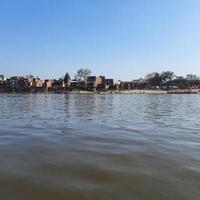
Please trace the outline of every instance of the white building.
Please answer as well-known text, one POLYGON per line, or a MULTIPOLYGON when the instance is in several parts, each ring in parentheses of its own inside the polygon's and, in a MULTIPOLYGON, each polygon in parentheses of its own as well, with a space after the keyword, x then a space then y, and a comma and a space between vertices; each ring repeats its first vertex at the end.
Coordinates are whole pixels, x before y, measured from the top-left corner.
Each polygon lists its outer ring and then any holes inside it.
POLYGON ((191 81, 192 80, 199 80, 199 77, 196 75, 191 74, 187 74, 186 79, 187 80, 191 81))

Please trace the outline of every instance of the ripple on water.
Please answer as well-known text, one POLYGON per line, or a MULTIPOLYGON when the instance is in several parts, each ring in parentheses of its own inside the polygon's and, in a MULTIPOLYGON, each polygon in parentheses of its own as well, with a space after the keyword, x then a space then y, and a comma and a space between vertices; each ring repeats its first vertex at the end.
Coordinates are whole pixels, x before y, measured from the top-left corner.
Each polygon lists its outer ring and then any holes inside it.
POLYGON ((33 200, 44 199, 104 200, 130 200, 134 199, 143 200, 184 200, 197 200, 200 195, 200 155, 200 95, 193 95, 189 96, 185 95, 96 95, 58 95, 36 94, 32 95, 0 94, 0 158, 1 162, 0 169, 0 193, 2 199, 13 199, 17 200, 26 199, 33 200))

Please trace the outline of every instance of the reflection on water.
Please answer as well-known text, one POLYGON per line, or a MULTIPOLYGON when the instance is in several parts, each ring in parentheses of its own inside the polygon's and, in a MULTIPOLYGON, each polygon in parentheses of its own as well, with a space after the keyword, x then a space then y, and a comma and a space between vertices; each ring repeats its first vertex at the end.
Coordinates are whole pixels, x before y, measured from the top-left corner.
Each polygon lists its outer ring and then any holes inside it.
POLYGON ((200 196, 200 95, 116 95, 112 94, 104 95, 75 95, 71 94, 67 95, 33 94, 24 95, 12 94, 0 94, 0 191, 1 199, 10 200, 21 200, 25 199, 34 200, 53 200, 57 199, 84 200, 162 200, 198 200, 200 196))

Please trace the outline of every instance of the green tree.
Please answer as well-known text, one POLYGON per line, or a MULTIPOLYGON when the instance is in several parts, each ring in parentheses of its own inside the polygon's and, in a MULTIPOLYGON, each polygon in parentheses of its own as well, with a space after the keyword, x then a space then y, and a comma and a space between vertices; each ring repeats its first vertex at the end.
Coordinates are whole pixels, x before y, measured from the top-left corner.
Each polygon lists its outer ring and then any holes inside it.
POLYGON ((163 72, 162 72, 160 76, 161 76, 162 81, 169 81, 173 80, 173 79, 175 76, 174 72, 170 71, 165 71, 163 72))
POLYGON ((3 74, 1 74, 0 77, 0 79, 4 79, 5 78, 3 74))
POLYGON ((28 75, 25 77, 30 78, 34 78, 34 76, 32 75, 28 75))
POLYGON ((64 77, 61 77, 57 80, 62 81, 64 80, 64 77))
POLYGON ((150 86, 160 86, 162 82, 162 80, 161 75, 157 72, 152 72, 154 73, 150 73, 146 75, 146 79, 148 82, 150 86))

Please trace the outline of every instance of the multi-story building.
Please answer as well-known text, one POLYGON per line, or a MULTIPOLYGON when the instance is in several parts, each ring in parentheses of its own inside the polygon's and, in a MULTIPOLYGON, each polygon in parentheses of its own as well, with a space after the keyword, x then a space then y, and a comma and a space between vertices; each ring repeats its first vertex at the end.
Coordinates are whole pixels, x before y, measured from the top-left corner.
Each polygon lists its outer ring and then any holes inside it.
POLYGON ((186 80, 190 81, 195 80, 199 80, 199 77, 196 75, 191 74, 187 74, 186 79, 186 80))
POLYGON ((106 89, 105 78, 104 76, 88 76, 87 79, 87 89, 92 90, 102 90, 106 89))
POLYGON ((4 77, 0 77, 0 92, 4 92, 6 88, 6 79, 4 77))
POLYGON ((30 92, 41 92, 45 91, 44 81, 39 78, 27 78, 28 82, 28 87, 30 92))
POLYGON ((60 91, 64 89, 64 81, 62 80, 53 80, 52 86, 54 91, 60 91))
POLYGON ((131 82, 138 84, 146 82, 146 80, 142 78, 138 78, 140 79, 136 79, 131 82))
POLYGON ((26 92, 28 89, 28 80, 26 78, 22 77, 15 76, 17 77, 11 77, 7 79, 6 80, 6 86, 5 91, 10 92, 26 92))
POLYGON ((70 87, 72 90, 76 89, 74 90, 81 89, 85 89, 85 82, 81 80, 76 80, 74 79, 70 81, 70 87))
POLYGON ((44 87, 44 81, 39 79, 36 79, 35 82, 35 86, 36 88, 40 88, 44 87))
POLYGON ((53 86, 54 82, 53 80, 48 80, 48 79, 44 81, 44 85, 46 93, 48 91, 52 91, 53 90, 53 86))

